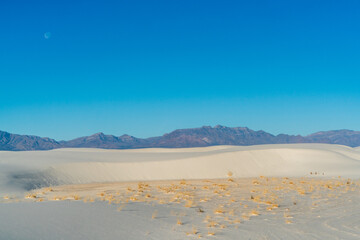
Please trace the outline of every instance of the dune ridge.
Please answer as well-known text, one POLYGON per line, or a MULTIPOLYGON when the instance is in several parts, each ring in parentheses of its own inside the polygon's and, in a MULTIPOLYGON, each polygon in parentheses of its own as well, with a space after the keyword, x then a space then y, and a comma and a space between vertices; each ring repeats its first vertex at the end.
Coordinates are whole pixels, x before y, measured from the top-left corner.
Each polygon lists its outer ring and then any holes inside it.
POLYGON ((0 170, 3 176, 12 177, 11 181, 16 182, 24 186, 28 189, 52 185, 106 182, 114 182, 189 179, 212 179, 225 178, 228 171, 232 171, 235 178, 248 177, 254 177, 262 175, 269 176, 282 176, 295 177, 310 176, 310 172, 329 177, 342 175, 347 177, 358 178, 360 171, 360 152, 356 149, 340 145, 320 144, 283 144, 279 145, 239 146, 220 146, 201 148, 171 149, 160 149, 113 150, 95 149, 60 149, 48 151, 22 152, 0 152, 1 165, 11 166, 11 171, 4 173, 10 167, 0 170))

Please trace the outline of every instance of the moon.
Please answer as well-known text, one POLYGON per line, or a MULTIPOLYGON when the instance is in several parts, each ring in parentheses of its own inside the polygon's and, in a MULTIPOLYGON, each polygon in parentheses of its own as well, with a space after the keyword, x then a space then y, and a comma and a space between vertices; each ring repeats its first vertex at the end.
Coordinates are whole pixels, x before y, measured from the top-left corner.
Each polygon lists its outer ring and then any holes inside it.
POLYGON ((45 32, 44 34, 44 38, 47 39, 49 39, 51 36, 51 32, 45 32))

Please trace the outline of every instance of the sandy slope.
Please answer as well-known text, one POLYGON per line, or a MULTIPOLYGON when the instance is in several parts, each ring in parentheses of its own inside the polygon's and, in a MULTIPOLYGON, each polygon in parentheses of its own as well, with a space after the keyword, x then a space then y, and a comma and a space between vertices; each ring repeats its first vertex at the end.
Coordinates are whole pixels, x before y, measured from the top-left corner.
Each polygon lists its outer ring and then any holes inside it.
POLYGON ((235 177, 255 177, 260 175, 273 176, 290 176, 295 177, 308 176, 310 172, 318 172, 327 176, 346 176, 355 178, 359 177, 360 169, 360 152, 351 148, 338 145, 316 144, 290 144, 286 145, 264 145, 243 147, 239 146, 219 146, 203 148, 177 149, 149 149, 127 150, 79 149, 60 149, 49 151, 19 152, 0 152, 0 189, 9 190, 9 182, 14 189, 24 187, 29 188, 52 185, 82 183, 155 180, 188 179, 202 179, 225 178, 228 171, 232 171, 235 177))
POLYGON ((142 192, 137 192, 138 183, 114 183, 71 185, 54 187, 51 192, 39 193, 43 190, 36 190, 37 199, 28 199, 17 202, 10 200, 0 200, 0 239, 32 240, 43 239, 125 239, 133 240, 148 239, 172 239, 176 240, 189 239, 223 239, 327 239, 332 240, 341 239, 356 240, 360 238, 360 182, 337 178, 327 180, 321 177, 313 178, 278 178, 234 179, 230 182, 226 180, 159 181, 147 182, 148 186, 142 188, 142 192), (192 207, 186 206, 188 196, 192 196, 192 207), (71 194, 79 194, 79 201, 71 200, 71 194), (179 193, 184 200, 172 201, 179 193), (66 200, 51 200, 57 197, 65 196, 66 200), (216 214, 215 209, 223 209, 224 213, 216 214), (167 193, 167 188, 174 188, 174 193, 167 193), (265 200, 279 205, 275 208, 265 200), (307 189, 305 194, 297 191, 300 189, 307 189), (209 232, 213 232, 216 236, 208 236, 209 232), (225 191, 221 191, 222 186, 227 186, 225 191), (176 224, 180 218, 182 224, 176 224), (46 200, 36 203, 41 198, 46 200), (252 214, 255 209, 258 214, 252 214), (145 198, 148 193, 151 197, 145 198), (202 202, 205 197, 208 201, 202 202), (259 182, 254 186, 254 181, 259 182), (134 195, 138 200, 133 199, 134 195), (269 212, 268 207, 272 208, 269 212))
POLYGON ((94 149, 61 149, 49 151, 19 152, 0 152, 0 239, 197 239, 201 235, 203 239, 360 239, 360 181, 352 182, 346 178, 360 179, 360 150, 343 146, 322 144, 290 144, 288 145, 268 145, 241 147, 237 146, 219 146, 203 148, 169 149, 110 150, 94 149), (208 215, 219 224, 213 227, 208 227, 204 219, 208 215), (36 197, 29 199, 24 198, 25 191, 30 190, 36 197), (184 184, 173 179, 213 179, 188 181, 184 184), (141 188, 138 182, 148 180, 149 187, 141 188), (259 177, 259 175, 281 177, 249 179, 244 177, 259 177), (220 207, 225 212, 219 215, 213 211, 220 207), (227 179, 230 170, 233 174, 233 180, 227 179), (280 207, 267 210, 273 203, 280 207), (51 186, 51 190, 33 188, 51 186), (254 216, 250 213, 255 209, 260 215, 254 216), (124 204, 127 205, 120 212, 116 210, 124 204), (207 236, 209 231, 214 231, 215 236, 207 236), (182 197, 174 202, 174 198, 177 194, 182 197), (197 234, 190 234, 195 226, 197 234), (177 221, 180 217, 183 224, 178 225, 177 221), (173 189, 173 193, 168 193, 166 189, 173 189), (200 200, 209 198, 204 203, 200 200), (156 218, 151 218, 156 211, 156 218), (190 200, 192 205, 186 206, 190 200), (199 207, 203 212, 198 212, 199 207))

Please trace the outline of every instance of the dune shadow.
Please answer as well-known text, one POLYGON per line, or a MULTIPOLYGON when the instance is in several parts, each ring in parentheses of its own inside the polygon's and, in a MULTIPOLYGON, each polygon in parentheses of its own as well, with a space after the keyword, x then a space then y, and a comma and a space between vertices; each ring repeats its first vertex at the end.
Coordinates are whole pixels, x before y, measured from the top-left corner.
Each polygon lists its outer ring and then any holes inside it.
POLYGON ((47 187, 57 185, 59 185, 58 181, 57 181, 44 172, 34 172, 25 171, 21 172, 15 172, 9 173, 7 177, 8 181, 8 184, 25 190, 28 191, 39 188, 47 187))

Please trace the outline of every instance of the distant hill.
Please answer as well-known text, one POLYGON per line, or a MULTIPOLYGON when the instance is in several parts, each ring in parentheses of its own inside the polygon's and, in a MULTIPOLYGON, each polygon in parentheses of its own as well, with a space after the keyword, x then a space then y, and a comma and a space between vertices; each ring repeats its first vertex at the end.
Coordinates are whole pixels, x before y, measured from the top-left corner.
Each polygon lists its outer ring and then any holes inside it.
POLYGON ((360 146, 360 132, 358 131, 346 130, 335 130, 331 131, 324 131, 315 133, 307 136, 306 139, 307 139, 311 142, 327 143, 334 144, 347 145, 345 146, 355 147, 360 146))
POLYGON ((61 147, 60 143, 52 139, 48 138, 43 138, 35 136, 23 135, 13 134, 6 132, 0 131, 0 150, 16 151, 33 150, 47 150, 61 147))
POLYGON ((321 143, 338 144, 353 147, 360 146, 360 131, 345 130, 323 131, 306 136, 281 134, 277 135, 273 135, 264 131, 255 131, 245 127, 236 127, 232 128, 218 125, 214 127, 206 126, 199 128, 183 129, 179 129, 161 136, 143 139, 127 135, 118 136, 108 135, 101 133, 97 133, 93 135, 78 138, 68 141, 58 141, 48 138, 33 136, 13 134, 6 132, 0 131, 0 150, 16 151, 33 150, 48 150, 58 148, 93 148, 116 149, 127 149, 157 147, 171 148, 212 146, 217 145, 247 145, 293 143, 321 143))
POLYGON ((127 135, 123 135, 119 137, 111 135, 106 135, 103 133, 96 133, 96 134, 89 136, 77 138, 69 141, 62 141, 61 143, 62 147, 75 148, 95 148, 118 149, 129 149, 133 148, 146 147, 146 140, 144 139, 137 138, 127 135))

